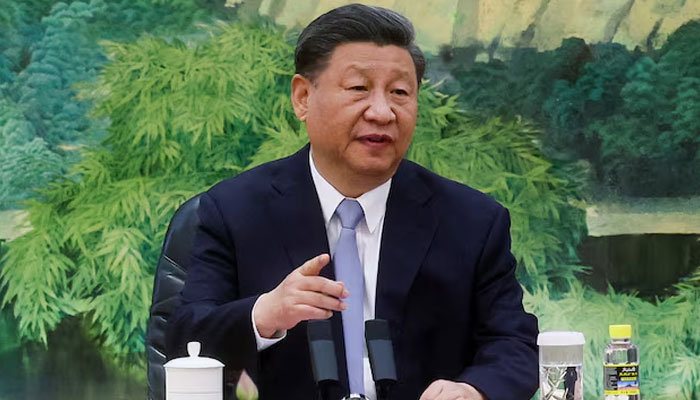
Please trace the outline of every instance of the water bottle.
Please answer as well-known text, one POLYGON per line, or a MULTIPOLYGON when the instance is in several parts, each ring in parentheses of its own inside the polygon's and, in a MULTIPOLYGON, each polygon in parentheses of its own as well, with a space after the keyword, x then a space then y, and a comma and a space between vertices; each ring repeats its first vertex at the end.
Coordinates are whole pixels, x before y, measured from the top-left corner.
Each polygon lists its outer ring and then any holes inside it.
POLYGON ((609 330, 611 341, 605 350, 604 373, 604 388, 605 400, 640 400, 639 372, 639 352, 637 346, 631 343, 631 325, 610 325, 609 330))

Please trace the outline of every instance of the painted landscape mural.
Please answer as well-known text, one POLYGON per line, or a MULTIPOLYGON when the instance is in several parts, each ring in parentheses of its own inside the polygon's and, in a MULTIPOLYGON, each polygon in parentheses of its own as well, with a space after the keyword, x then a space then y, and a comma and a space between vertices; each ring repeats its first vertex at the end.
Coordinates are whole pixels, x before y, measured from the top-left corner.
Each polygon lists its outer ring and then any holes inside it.
MULTIPOLYGON (((180 204, 218 181, 272 159, 291 154, 306 143, 304 128, 295 119, 288 96, 296 35, 307 22, 344 1, 125 0, 3 0, 0 9, 0 373, 0 399, 130 399, 146 397, 144 338, 156 265, 169 219, 180 204)), ((541 330, 576 330, 585 333, 584 398, 601 398, 603 350, 608 341, 608 323, 629 323, 641 352, 641 384, 644 399, 700 399, 700 0, 429 0, 364 2, 395 9, 412 19, 430 63, 419 98, 420 116, 408 157, 441 174, 488 193, 510 209, 518 278, 524 287, 526 308, 538 316, 541 330)))

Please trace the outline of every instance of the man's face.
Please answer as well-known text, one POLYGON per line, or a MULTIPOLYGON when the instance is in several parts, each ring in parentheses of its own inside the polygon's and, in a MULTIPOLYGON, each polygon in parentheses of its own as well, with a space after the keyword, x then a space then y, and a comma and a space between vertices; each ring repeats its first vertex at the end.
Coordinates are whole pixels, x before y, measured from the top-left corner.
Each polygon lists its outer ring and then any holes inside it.
POLYGON ((339 45, 335 49, 325 69, 311 82, 298 75, 293 80, 292 96, 297 116, 306 123, 316 166, 326 179, 335 185, 350 181, 383 182, 392 176, 409 146, 416 123, 418 86, 414 64, 408 51, 397 46, 379 46, 373 43, 359 42, 339 45))

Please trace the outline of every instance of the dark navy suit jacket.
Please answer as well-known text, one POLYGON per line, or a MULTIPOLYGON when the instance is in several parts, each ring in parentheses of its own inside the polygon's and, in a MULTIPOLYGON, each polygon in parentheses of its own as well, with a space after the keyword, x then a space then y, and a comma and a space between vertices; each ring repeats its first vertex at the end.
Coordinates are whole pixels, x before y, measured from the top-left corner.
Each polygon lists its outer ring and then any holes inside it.
MULTIPOLYGON (((468 382, 480 390, 491 400, 528 400, 536 391, 538 374, 536 336, 538 331, 536 318, 522 310, 522 290, 514 276, 516 262, 510 251, 509 220, 507 210, 487 196, 464 185, 442 178, 411 162, 403 160, 393 178, 387 204, 379 261, 375 316, 389 321, 394 346, 398 380, 391 399, 416 400, 432 381, 440 378, 468 382)), ((201 340, 203 353, 224 361, 229 372, 245 368, 258 386, 261 400, 293 399, 306 400, 316 398, 306 336, 306 322, 288 331, 287 338, 258 354, 251 319, 252 306, 260 294, 274 288, 296 267, 329 249, 322 212, 310 172, 308 146, 292 156, 260 166, 216 185, 201 197, 199 212, 201 227, 197 233, 189 273, 179 306, 169 321, 167 345, 170 358, 183 354, 186 341, 201 340)), ((335 313, 332 320, 341 376, 347 388, 340 314, 335 313)), ((334 277, 331 264, 323 269, 324 276, 334 277)))

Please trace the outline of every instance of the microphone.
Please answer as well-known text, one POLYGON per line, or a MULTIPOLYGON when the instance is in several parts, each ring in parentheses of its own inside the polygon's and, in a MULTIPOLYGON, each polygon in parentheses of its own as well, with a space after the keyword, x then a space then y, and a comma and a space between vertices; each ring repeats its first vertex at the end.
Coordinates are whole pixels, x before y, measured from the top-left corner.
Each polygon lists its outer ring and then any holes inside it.
POLYGON ((335 351, 335 345, 333 340, 331 324, 330 320, 314 320, 307 323, 307 333, 311 360, 314 379, 318 387, 321 399, 329 399, 331 387, 339 384, 338 369, 335 351))
POLYGON ((373 378, 376 388, 378 399, 388 399, 391 388, 397 381, 393 348, 390 334, 389 325, 386 320, 376 319, 374 320, 369 320, 365 322, 365 333, 368 352, 373 378))

